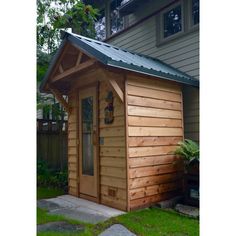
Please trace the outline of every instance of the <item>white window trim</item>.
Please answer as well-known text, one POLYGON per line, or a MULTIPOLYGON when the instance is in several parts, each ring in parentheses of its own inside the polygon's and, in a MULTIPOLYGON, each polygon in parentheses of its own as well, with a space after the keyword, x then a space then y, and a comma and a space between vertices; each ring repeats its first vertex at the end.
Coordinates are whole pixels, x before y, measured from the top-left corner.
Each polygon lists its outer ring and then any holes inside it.
POLYGON ((185 30, 185 17, 184 4, 183 0, 180 0, 180 1, 163 10, 157 17, 157 45, 159 46, 160 44, 168 42, 174 39, 179 37, 180 35, 184 34, 185 30), (174 8, 180 5, 181 7, 181 15, 182 27, 181 31, 165 38, 164 37, 164 14, 174 8))

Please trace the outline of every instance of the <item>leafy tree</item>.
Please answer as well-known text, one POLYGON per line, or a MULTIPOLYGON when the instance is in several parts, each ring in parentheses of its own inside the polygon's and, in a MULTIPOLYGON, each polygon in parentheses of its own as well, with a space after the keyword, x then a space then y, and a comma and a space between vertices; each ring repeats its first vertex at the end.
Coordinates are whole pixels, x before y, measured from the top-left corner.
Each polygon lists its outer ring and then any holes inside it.
MULTIPOLYGON (((39 84, 42 80, 48 68, 49 63, 51 59, 58 47, 60 43, 60 30, 63 29, 65 30, 71 28, 73 32, 89 37, 94 38, 96 34, 94 25, 96 18, 98 14, 98 10, 89 5, 85 5, 84 3, 79 0, 37 0, 37 81, 39 84)), ((60 107, 53 105, 55 102, 55 98, 52 96, 47 96, 40 94, 42 93, 37 92, 37 108, 42 109, 47 113, 53 112, 55 117, 61 117, 64 115, 64 111, 60 107)))

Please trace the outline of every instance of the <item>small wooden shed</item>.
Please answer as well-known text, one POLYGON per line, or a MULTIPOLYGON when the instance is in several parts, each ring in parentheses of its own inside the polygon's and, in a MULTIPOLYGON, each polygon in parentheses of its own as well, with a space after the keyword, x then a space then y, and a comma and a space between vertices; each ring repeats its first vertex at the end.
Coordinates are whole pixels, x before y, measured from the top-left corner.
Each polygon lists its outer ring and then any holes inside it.
POLYGON ((182 193, 182 187, 183 163, 173 153, 179 141, 184 139, 182 85, 198 86, 198 81, 160 61, 156 59, 126 51, 111 45, 71 33, 64 32, 63 41, 55 56, 41 85, 41 92, 53 93, 68 113, 68 174, 69 194, 119 209, 127 211, 151 205, 182 193))

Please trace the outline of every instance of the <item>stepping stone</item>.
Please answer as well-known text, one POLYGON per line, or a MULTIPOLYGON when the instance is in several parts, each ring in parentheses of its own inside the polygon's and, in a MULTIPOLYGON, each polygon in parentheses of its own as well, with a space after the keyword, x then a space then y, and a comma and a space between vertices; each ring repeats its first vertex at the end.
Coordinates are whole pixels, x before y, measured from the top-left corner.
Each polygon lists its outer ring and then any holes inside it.
POLYGON ((186 205, 181 204, 177 204, 175 208, 176 211, 178 212, 194 218, 199 218, 199 208, 194 207, 186 205))
POLYGON ((89 211, 89 209, 82 209, 80 210, 79 208, 75 209, 61 208, 49 212, 49 214, 56 215, 61 215, 71 219, 78 220, 84 222, 95 224, 99 222, 101 222, 106 220, 110 217, 107 217, 101 214, 97 214, 93 212, 89 211))
POLYGON ((53 210, 61 208, 59 207, 61 206, 53 202, 51 202, 47 200, 38 200, 37 203, 37 207, 41 208, 42 209, 48 210, 49 211, 53 210))
POLYGON ((135 234, 131 232, 126 228, 123 225, 119 224, 115 224, 113 225, 100 234, 98 235, 101 236, 112 236, 110 235, 115 236, 136 236, 135 234))
POLYGON ((173 208, 175 207, 177 203, 181 202, 183 199, 183 197, 181 196, 177 196, 168 200, 162 201, 157 203, 154 207, 156 207, 164 209, 169 208, 173 208))
POLYGON ((37 232, 51 231, 52 232, 77 232, 84 231, 84 226, 80 225, 69 224, 68 222, 60 221, 56 222, 50 222, 45 224, 37 225, 37 232))

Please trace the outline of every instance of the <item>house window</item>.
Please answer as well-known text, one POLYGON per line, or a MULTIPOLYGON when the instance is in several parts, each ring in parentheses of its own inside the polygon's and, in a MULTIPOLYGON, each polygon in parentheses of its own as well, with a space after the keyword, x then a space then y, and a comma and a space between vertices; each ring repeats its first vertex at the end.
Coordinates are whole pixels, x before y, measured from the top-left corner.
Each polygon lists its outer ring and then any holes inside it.
POLYGON ((122 0, 116 0, 111 2, 111 35, 112 35, 124 29, 124 17, 121 17, 119 14, 118 8, 121 6, 122 0))
POLYGON ((192 10, 191 8, 192 12, 192 24, 195 25, 199 24, 199 0, 192 0, 192 10))
POLYGON ((181 5, 179 5, 171 9, 163 14, 164 34, 164 38, 166 38, 177 33, 182 31, 183 26, 182 25, 182 10, 181 5))

